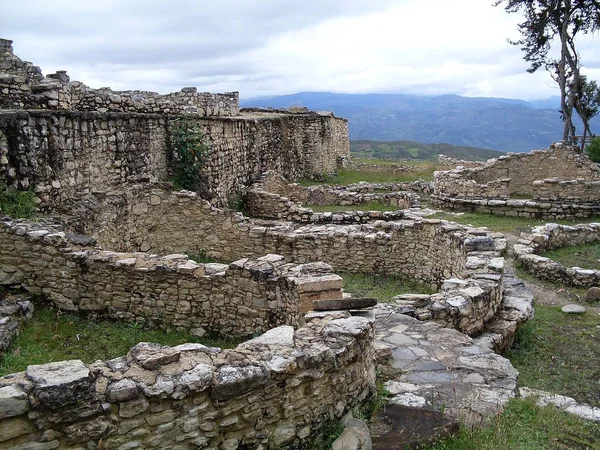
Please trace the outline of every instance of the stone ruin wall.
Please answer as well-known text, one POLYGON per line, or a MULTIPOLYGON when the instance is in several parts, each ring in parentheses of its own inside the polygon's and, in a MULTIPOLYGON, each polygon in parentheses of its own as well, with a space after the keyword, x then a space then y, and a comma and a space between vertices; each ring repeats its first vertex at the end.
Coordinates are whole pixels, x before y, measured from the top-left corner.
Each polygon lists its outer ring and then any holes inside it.
POLYGON ((519 264, 527 271, 539 278, 555 282, 560 282, 570 286, 587 287, 597 286, 600 282, 600 271, 575 267, 567 267, 540 254, 547 251, 563 247, 585 244, 600 241, 600 224, 594 223, 569 226, 550 223, 542 226, 534 227, 531 233, 522 233, 518 242, 514 247, 514 255, 519 264))
POLYGON ((296 183, 287 183, 283 177, 272 171, 270 171, 262 175, 260 179, 249 188, 244 196, 244 208, 251 216, 255 217, 304 222, 315 221, 316 214, 308 207, 303 207, 301 203, 307 203, 311 205, 332 205, 351 206, 374 202, 381 205, 394 207, 399 210, 420 206, 420 197, 415 193, 403 191, 384 193, 361 193, 345 189, 333 188, 326 186, 312 186, 305 188, 296 183))
MULTIPOLYGON (((68 211, 82 196, 95 191, 108 191, 137 182, 164 180, 169 176, 169 163, 167 157, 168 128, 166 116, 151 115, 89 112, 22 111, 18 112, 0 112, 0 182, 21 189, 32 189, 41 200, 40 207, 43 211, 57 210, 68 211)), ((347 151, 348 140, 334 140, 330 129, 338 127, 347 128, 347 122, 342 119, 314 114, 294 115, 276 117, 264 117, 253 119, 245 117, 227 118, 196 118, 206 135, 211 154, 204 171, 208 185, 205 189, 214 204, 223 206, 254 178, 267 170, 274 170, 288 178, 310 177, 318 167, 318 173, 332 173, 336 171, 338 155, 347 151)))
POLYGON ((78 360, 29 366, 26 371, 0 378, 0 448, 17 450, 58 448, 70 450, 89 448, 115 449, 206 448, 234 449, 262 447, 272 449, 288 444, 305 442, 317 430, 321 421, 328 418, 339 419, 353 407, 371 397, 375 389, 375 376, 372 322, 358 317, 335 319, 330 317, 315 320, 295 331, 289 325, 274 329, 229 351, 192 344, 168 347, 144 343, 134 346, 126 356, 87 365, 78 360))
MULTIPOLYGON (((439 196, 446 196, 445 191, 452 186, 444 184, 437 186, 444 181, 452 182, 449 178, 457 179, 470 180, 481 185, 498 180, 510 179, 508 186, 508 195, 523 195, 534 196, 533 182, 558 176, 563 180, 585 179, 589 181, 600 180, 600 169, 598 165, 579 153, 572 147, 561 144, 554 144, 547 150, 533 151, 529 153, 512 153, 489 161, 484 167, 469 169, 459 169, 447 172, 438 172, 436 179, 436 189, 435 194, 439 196)), ((467 190, 462 196, 458 191, 455 196, 470 197, 467 190)), ((466 187, 470 185, 465 183, 466 187)))
POLYGON ((486 232, 438 220, 422 219, 395 213, 381 213, 380 220, 375 220, 364 212, 367 223, 356 223, 358 216, 324 213, 316 219, 331 219, 330 223, 305 224, 277 223, 248 219, 241 214, 217 209, 188 192, 175 193, 156 188, 126 191, 118 200, 111 199, 102 210, 112 212, 98 219, 96 231, 88 229, 103 246, 123 251, 145 251, 155 253, 195 253, 203 251, 220 260, 231 261, 244 257, 254 258, 267 253, 281 254, 288 261, 298 264, 323 261, 339 270, 368 273, 396 274, 442 288, 443 292, 419 301, 414 305, 413 314, 424 319, 432 319, 470 334, 481 331, 498 309, 502 299, 503 253, 506 241, 486 232), (460 283, 445 283, 450 278, 462 279, 460 283))
POLYGON ((61 310, 106 316, 118 320, 135 321, 157 328, 189 332, 200 335, 209 332, 235 336, 248 336, 282 324, 298 326, 302 321, 302 313, 312 309, 312 298, 342 298, 342 278, 332 273, 331 267, 325 264, 315 266, 288 264, 279 255, 267 255, 254 261, 240 260, 228 265, 220 264, 199 264, 180 254, 158 256, 145 253, 118 253, 95 247, 90 239, 66 234, 54 226, 20 221, 2 221, 0 225, 0 284, 7 286, 22 285, 33 295, 41 295, 61 310))
POLYGON ((17 57, 13 52, 12 41, 0 38, 0 109, 37 109, 143 113, 164 114, 192 114, 196 116, 237 116, 239 112, 239 93, 235 92, 220 94, 198 93, 195 87, 184 88, 179 92, 162 95, 155 92, 139 91, 113 91, 109 88, 93 89, 77 81, 71 82, 65 70, 44 77, 38 67, 17 57))
MULTIPOLYGON (((288 261, 300 264, 317 261, 325 261, 336 269, 357 272, 393 273, 435 284, 446 278, 463 274, 466 259, 462 236, 439 226, 439 221, 421 220, 378 221, 362 224, 340 224, 336 223, 316 225, 275 224, 271 222, 247 219, 241 214, 214 208, 191 193, 179 193, 141 187, 127 190, 117 197, 109 197, 99 209, 102 213, 97 217, 95 225, 83 231, 94 236, 103 247, 121 251, 144 251, 161 254, 178 253, 196 253, 202 250, 218 260, 233 261, 243 257, 256 257, 271 253, 282 254, 288 261)), ((365 219, 369 220, 369 213, 364 213, 365 219)))
POLYGON ((458 169, 435 173, 434 194, 430 197, 433 203, 445 209, 465 211, 491 213, 500 215, 550 219, 577 218, 584 218, 600 214, 600 196, 597 186, 600 182, 600 166, 579 153, 575 148, 558 143, 553 145, 546 151, 535 151, 525 154, 510 154, 488 162, 484 167, 473 169, 458 169), (530 199, 521 199, 509 198, 517 195, 528 196, 530 199))

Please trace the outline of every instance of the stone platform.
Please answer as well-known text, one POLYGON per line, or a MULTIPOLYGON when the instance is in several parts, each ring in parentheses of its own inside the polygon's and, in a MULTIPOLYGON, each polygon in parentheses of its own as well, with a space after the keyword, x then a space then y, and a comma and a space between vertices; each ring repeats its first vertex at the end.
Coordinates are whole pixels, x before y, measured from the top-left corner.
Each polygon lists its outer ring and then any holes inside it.
POLYGON ((508 360, 463 334, 431 322, 422 322, 402 314, 400 306, 381 304, 374 308, 376 327, 376 355, 378 364, 390 379, 384 384, 390 395, 390 403, 432 411, 439 411, 469 426, 476 426, 501 412, 508 401, 516 395, 518 373, 508 360))

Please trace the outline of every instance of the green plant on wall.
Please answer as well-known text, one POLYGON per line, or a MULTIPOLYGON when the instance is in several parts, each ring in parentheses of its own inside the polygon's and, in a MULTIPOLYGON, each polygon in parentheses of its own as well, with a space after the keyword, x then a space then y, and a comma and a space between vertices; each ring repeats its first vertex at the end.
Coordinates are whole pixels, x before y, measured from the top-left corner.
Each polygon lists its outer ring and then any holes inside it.
POLYGON ((590 144, 587 145, 586 148, 585 152, 588 157, 593 161, 597 163, 600 163, 600 137, 593 137, 591 140, 590 144))
POLYGON ((173 184, 176 189, 184 189, 192 191, 200 191, 202 183, 202 170, 209 156, 209 148, 206 143, 204 134, 199 123, 191 118, 179 117, 169 120, 169 159, 171 163, 173 184))
POLYGON ((31 191, 19 191, 15 189, 0 185, 0 215, 7 215, 14 218, 30 218, 35 215, 36 207, 36 201, 35 194, 31 191))

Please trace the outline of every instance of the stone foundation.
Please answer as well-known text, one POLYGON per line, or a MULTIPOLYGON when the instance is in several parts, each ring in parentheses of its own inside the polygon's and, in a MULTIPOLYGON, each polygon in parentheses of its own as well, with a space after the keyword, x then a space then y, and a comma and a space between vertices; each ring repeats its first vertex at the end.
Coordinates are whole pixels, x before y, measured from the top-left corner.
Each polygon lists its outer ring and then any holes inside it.
POLYGON ((198 344, 184 344, 173 348, 145 343, 138 344, 124 357, 88 365, 76 360, 29 366, 26 371, 0 378, 0 447, 14 450, 59 448, 72 450, 84 448, 120 449, 183 448, 255 448, 260 444, 271 450, 289 444, 306 442, 326 418, 339 419, 354 406, 370 398, 376 389, 373 347, 373 325, 367 319, 354 317, 345 319, 326 318, 314 321, 296 331, 288 326, 276 328, 231 350, 223 351, 198 344))
POLYGON ((577 267, 569 268, 561 264, 539 254, 552 249, 600 241, 600 223, 591 223, 572 226, 549 224, 533 228, 532 233, 522 233, 518 242, 514 247, 514 254, 517 261, 523 268, 537 277, 551 281, 568 285, 582 287, 598 286, 600 282, 600 271, 584 269, 577 267))

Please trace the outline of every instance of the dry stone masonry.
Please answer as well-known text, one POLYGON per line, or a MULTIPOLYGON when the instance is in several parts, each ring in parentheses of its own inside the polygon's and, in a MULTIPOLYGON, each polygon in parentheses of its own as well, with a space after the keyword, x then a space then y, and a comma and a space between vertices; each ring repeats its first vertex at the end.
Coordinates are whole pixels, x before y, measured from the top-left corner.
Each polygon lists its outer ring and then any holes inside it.
POLYGON ((546 151, 534 151, 530 153, 512 153, 497 159, 489 160, 485 166, 474 168, 460 167, 450 171, 435 172, 434 193, 430 198, 434 203, 446 209, 492 213, 500 215, 530 217, 554 219, 576 217, 588 217, 600 213, 600 194, 597 188, 600 182, 600 166, 579 153, 577 149, 557 142, 546 151))
POLYGON ((0 378, 0 448, 17 450, 58 448, 72 450, 84 448, 121 449, 146 449, 255 448, 260 444, 272 449, 288 444, 305 442, 317 429, 319 423, 326 418, 340 418, 354 406, 371 397, 375 390, 373 346, 373 324, 365 318, 352 317, 342 319, 322 318, 295 330, 290 325, 276 328, 231 350, 222 350, 197 344, 184 344, 173 348, 147 343, 137 344, 123 357, 88 365, 76 360, 29 366, 26 371, 0 378))
POLYGON ((333 273, 330 266, 323 264, 302 265, 286 264, 281 255, 266 255, 254 261, 244 259, 228 264, 199 264, 180 254, 173 254, 162 257, 145 253, 121 253, 106 251, 91 245, 93 241, 80 236, 67 234, 45 224, 5 221, 0 222, 0 284, 7 286, 24 285, 31 294, 43 295, 61 310, 91 313, 149 325, 159 328, 190 332, 201 335, 211 331, 227 335, 246 336, 283 324, 296 326, 302 323, 301 309, 312 310, 312 300, 323 298, 342 298, 342 279, 333 273))
POLYGON ((182 92, 165 95, 143 92, 113 92, 106 88, 93 90, 77 82, 70 82, 64 73, 44 78, 39 69, 13 55, 11 40, 0 40, 0 183, 22 189, 33 189, 39 197, 41 210, 50 211, 59 208, 68 212, 73 194, 112 189, 131 182, 166 180, 169 174, 169 121, 182 114, 197 122, 205 135, 211 153, 203 171, 205 196, 215 204, 223 206, 254 178, 268 170, 275 170, 289 179, 331 175, 349 156, 347 121, 331 114, 306 111, 295 113, 285 110, 248 110, 240 113, 237 93, 217 94, 197 93, 194 88, 184 88, 182 92))
POLYGON ((567 285, 586 287, 598 286, 600 282, 600 271, 575 267, 567 267, 560 263, 539 255, 540 253, 558 248, 600 241, 600 223, 593 223, 570 226, 551 223, 533 228, 532 233, 522 233, 518 242, 514 247, 515 258, 524 269, 538 277, 550 281, 563 283, 567 285))

